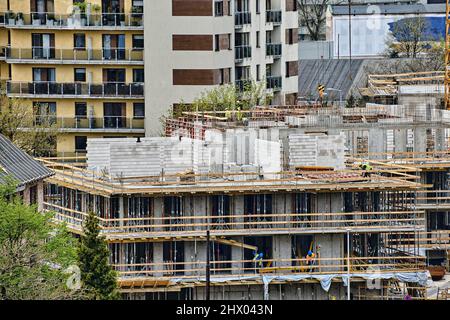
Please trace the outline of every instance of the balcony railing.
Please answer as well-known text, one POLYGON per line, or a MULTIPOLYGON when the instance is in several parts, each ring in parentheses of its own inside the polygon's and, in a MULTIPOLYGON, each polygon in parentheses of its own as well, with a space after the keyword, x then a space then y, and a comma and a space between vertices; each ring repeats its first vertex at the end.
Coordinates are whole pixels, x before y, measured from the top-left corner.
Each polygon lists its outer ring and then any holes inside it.
POLYGON ((279 76, 268 76, 267 79, 267 89, 272 89, 275 91, 277 91, 281 89, 282 87, 282 78, 279 76))
POLYGON ((7 59, 11 59, 26 60, 35 59, 53 61, 51 60, 68 61, 97 61, 106 62, 110 61, 117 62, 121 61, 128 62, 132 61, 135 62, 143 62, 143 50, 124 49, 122 48, 100 49, 85 49, 81 50, 50 48, 39 47, 27 48, 14 48, 6 47, 4 48, 0 48, 0 56, 5 55, 7 59))
POLYGON ((143 28, 143 13, 112 13, 90 14, 71 14, 35 13, 24 14, 6 13, 1 14, 0 22, 3 18, 7 27, 51 27, 49 28, 58 27, 72 28, 89 27, 128 27, 143 28))
POLYGON ((281 57, 282 53, 282 45, 280 44, 273 43, 270 43, 266 44, 266 56, 281 57))
POLYGON ((268 23, 281 24, 282 20, 282 14, 281 10, 270 10, 266 11, 266 23, 268 23))
POLYGON ((235 24, 236 26, 240 26, 248 24, 251 24, 251 13, 249 12, 236 12, 235 15, 235 24))
POLYGON ((133 118, 122 116, 87 117, 58 117, 55 115, 46 115, 44 116, 35 116, 35 123, 38 124, 42 123, 53 124, 60 129, 91 129, 89 130, 98 129, 144 129, 144 118, 133 118))
POLYGON ((112 83, 103 83, 99 84, 85 83, 68 83, 46 82, 13 82, 9 81, 7 84, 7 94, 12 95, 25 96, 29 95, 62 96, 75 96, 98 97, 124 97, 143 98, 144 94, 144 83, 128 83, 130 84, 116 82, 112 83))
POLYGON ((245 45, 247 46, 236 46, 235 49, 235 59, 238 60, 242 60, 246 58, 251 58, 252 55, 251 46, 245 45))

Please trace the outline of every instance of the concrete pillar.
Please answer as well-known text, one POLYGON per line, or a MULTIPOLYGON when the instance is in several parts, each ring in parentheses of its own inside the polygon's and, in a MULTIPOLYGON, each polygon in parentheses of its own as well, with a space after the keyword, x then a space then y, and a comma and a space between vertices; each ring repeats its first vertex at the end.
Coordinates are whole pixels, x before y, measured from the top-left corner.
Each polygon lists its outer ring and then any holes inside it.
MULTIPOLYGON (((292 252, 291 246, 292 242, 291 241, 291 237, 288 235, 275 235, 277 236, 273 236, 273 245, 272 252, 273 258, 274 260, 287 259, 291 259, 292 252)), ((290 266, 292 262, 288 261, 277 261, 276 263, 275 261, 275 266, 279 267, 283 267, 290 266)))
MULTIPOLYGON (((157 197, 153 199, 153 215, 155 219, 153 221, 154 225, 163 225, 163 220, 161 219, 164 215, 164 198, 162 197, 157 197)), ((155 227, 151 229, 152 231, 159 232, 163 230, 163 228, 161 227, 155 227)))
POLYGON ((343 260, 324 260, 320 261, 319 265, 324 267, 320 267, 314 270, 328 273, 330 272, 343 271, 346 269, 337 267, 336 268, 328 267, 330 265, 344 265, 346 262, 344 252, 344 234, 319 234, 314 236, 315 242, 315 247, 317 251, 317 257, 321 259, 336 258, 340 258, 343 260))
MULTIPOLYGON (((369 129, 369 136, 368 140, 369 148, 369 153, 382 153, 386 152, 386 131, 382 129, 372 128, 373 129, 369 129)), ((371 157, 373 158, 380 159, 384 156, 380 155, 375 155, 371 157)))
POLYGON ((447 146, 446 140, 445 137, 445 129, 441 129, 439 128, 435 130, 436 137, 435 135, 435 151, 441 151, 446 150, 447 146))
MULTIPOLYGON (((235 246, 231 246, 231 260, 234 261, 242 261, 244 258, 244 250, 249 250, 239 247, 235 246)), ((244 264, 237 262, 233 262, 231 267, 232 269, 232 274, 242 274, 243 272, 242 268, 244 264)), ((233 240, 238 241, 236 242, 242 243, 244 242, 244 238, 243 236, 239 236, 237 237, 233 237, 233 240)))
MULTIPOLYGON (((424 152, 426 151, 427 141, 426 128, 421 128, 418 127, 414 128, 414 152, 424 152)), ((421 157, 421 155, 417 155, 417 157, 421 157)))
MULTIPOLYGON (((153 263, 158 264, 160 264, 164 262, 163 255, 163 243, 161 242, 155 242, 153 245, 153 263)), ((162 265, 156 265, 154 268, 154 270, 156 270, 160 271, 164 270, 164 266, 162 265)), ((159 276, 163 276, 163 272, 156 272, 152 274, 157 277, 159 276)))
MULTIPOLYGON (((230 199, 232 203, 231 207, 231 211, 232 215, 244 216, 244 196, 240 195, 235 195, 230 199)), ((233 220, 234 226, 233 224, 233 229, 243 229, 244 227, 242 223, 244 222, 244 218, 242 217, 238 217, 240 218, 234 218, 233 220)))
POLYGON ((394 129, 394 136, 395 152, 406 152, 407 138, 407 129, 394 129))

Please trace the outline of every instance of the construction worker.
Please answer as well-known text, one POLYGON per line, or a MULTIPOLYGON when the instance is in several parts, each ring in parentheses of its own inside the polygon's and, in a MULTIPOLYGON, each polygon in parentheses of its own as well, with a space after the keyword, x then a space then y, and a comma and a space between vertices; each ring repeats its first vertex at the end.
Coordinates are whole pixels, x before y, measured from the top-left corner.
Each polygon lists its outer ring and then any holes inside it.
POLYGON ((263 257, 263 253, 259 253, 255 251, 254 254, 253 262, 254 260, 255 262, 255 267, 257 264, 260 269, 263 265, 263 261, 262 263, 263 257))
POLYGON ((370 177, 371 173, 370 171, 374 170, 372 169, 374 168, 367 163, 362 163, 359 167, 363 170, 365 171, 362 174, 363 177, 370 177))
POLYGON ((313 265, 314 263, 315 257, 316 257, 315 253, 310 250, 309 250, 307 254, 306 259, 307 265, 313 265))

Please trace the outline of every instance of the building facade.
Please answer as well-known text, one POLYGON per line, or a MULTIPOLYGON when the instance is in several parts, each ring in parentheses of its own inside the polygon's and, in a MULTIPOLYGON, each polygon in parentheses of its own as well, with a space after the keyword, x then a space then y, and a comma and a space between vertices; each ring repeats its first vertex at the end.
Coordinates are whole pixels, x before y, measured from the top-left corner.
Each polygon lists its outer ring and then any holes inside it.
POLYGON ((273 103, 285 103, 292 104, 296 101, 298 65, 298 21, 295 0, 249 0, 223 1, 211 0, 191 1, 94 0, 90 1, 66 0, 0 0, 0 35, 0 77, 6 81, 8 97, 24 99, 35 112, 37 121, 48 116, 61 130, 56 147, 58 155, 70 156, 74 152, 85 150, 87 138, 112 137, 149 136, 159 133, 162 127, 159 118, 180 102, 189 103, 203 92, 221 84, 235 83, 241 88, 245 80, 267 81, 267 91, 273 94, 273 103), (144 10, 149 18, 144 20, 144 10))
POLYGON ((158 15, 152 15, 152 19, 145 19, 145 48, 146 80, 145 90, 146 96, 146 136, 154 135, 160 127, 156 120, 167 113, 173 106, 181 102, 190 103, 203 92, 216 86, 233 82, 241 88, 246 80, 266 81, 268 91, 273 93, 273 103, 295 103, 298 77, 298 21, 295 0, 240 0, 230 1, 204 0, 200 1, 186 0, 174 0, 172 1, 150 1, 145 4, 145 12, 158 12, 158 15))
POLYGON ((0 77, 8 80, 6 88, 8 97, 22 99, 33 109, 37 122, 48 119, 60 129, 56 144, 56 150, 59 155, 69 156, 76 152, 85 152, 87 138, 96 137, 106 137, 139 136, 144 134, 144 101, 143 18, 143 1, 127 0, 94 0, 87 2, 72 0, 29 0, 11 1, 1 0, 0 7, 4 13, 0 41, 2 63, 0 77))

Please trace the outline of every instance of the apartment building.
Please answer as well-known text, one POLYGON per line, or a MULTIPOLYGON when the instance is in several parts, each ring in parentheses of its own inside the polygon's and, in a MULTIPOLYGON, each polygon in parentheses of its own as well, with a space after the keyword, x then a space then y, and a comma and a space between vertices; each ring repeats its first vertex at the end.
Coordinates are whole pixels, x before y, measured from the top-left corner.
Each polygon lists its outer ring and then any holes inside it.
POLYGON ((268 91, 273 93, 273 104, 294 104, 296 99, 298 76, 298 18, 295 0, 174 0, 170 1, 150 1, 145 3, 145 12, 159 12, 150 19, 145 19, 144 26, 145 31, 146 109, 146 135, 150 136, 160 131, 161 125, 157 120, 180 102, 190 103, 203 92, 221 84, 234 83, 241 88, 246 80, 266 81, 268 91))
POLYGON ((76 152, 85 152, 87 138, 140 136, 144 134, 144 110, 143 9, 143 1, 129 0, 93 0, 84 2, 75 0, 0 0, 0 7, 2 11, 0 37, 1 54, 0 77, 7 80, 7 93, 9 97, 22 99, 33 109, 37 122, 48 119, 60 129, 56 143, 56 150, 59 155, 69 156, 76 152))

